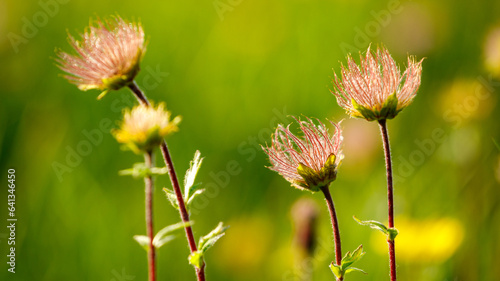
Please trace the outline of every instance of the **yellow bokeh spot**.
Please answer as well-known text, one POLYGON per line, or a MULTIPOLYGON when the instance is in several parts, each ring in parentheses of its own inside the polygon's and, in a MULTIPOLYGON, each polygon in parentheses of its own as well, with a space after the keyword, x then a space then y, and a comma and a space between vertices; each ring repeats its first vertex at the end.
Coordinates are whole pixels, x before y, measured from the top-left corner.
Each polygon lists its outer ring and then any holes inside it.
POLYGON ((263 218, 253 218, 245 217, 234 221, 229 222, 230 227, 225 236, 214 249, 216 253, 214 256, 220 266, 227 267, 226 269, 237 273, 243 272, 251 275, 253 271, 258 270, 262 268, 262 262, 269 253, 269 248, 271 241, 272 226, 268 221, 263 218))
MULTIPOLYGON (((462 224, 457 220, 453 218, 444 218, 421 220, 415 220, 405 217, 397 217, 395 223, 399 233, 396 239, 396 257, 398 261, 425 263, 441 263, 445 261, 453 255, 461 244, 464 237, 464 229, 462 224)), ((387 254, 387 249, 386 236, 377 230, 371 237, 371 245, 379 254, 383 255, 387 254)))
POLYGON ((491 87, 485 81, 487 80, 476 79, 458 78, 445 87, 441 92, 437 105, 436 110, 447 122, 451 122, 452 126, 462 126, 469 121, 486 119, 491 116, 492 111, 495 107, 497 100, 496 96, 491 93, 493 93, 491 87))

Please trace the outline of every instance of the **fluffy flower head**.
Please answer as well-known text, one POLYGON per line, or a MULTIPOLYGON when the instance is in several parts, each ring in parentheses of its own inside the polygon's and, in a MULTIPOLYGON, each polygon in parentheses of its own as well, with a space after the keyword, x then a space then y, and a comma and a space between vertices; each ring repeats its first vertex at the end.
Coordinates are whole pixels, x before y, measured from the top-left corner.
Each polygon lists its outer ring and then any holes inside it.
POLYGON ((422 60, 417 62, 414 57, 409 56, 407 69, 401 74, 399 68, 387 49, 383 47, 378 48, 373 55, 369 47, 364 58, 360 53, 360 64, 358 66, 350 55, 347 56, 347 67, 341 66, 341 75, 339 78, 336 73, 333 80, 334 90, 332 93, 336 96, 338 104, 344 108, 351 117, 365 118, 369 121, 377 120, 390 119, 394 118, 397 114, 411 103, 416 94, 421 82, 422 60))
POLYGON ((118 142, 125 144, 130 149, 136 153, 150 151, 159 145, 160 145, 164 138, 174 132, 179 131, 177 126, 181 120, 180 115, 171 120, 170 121, 171 113, 163 108, 166 106, 161 102, 156 109, 152 106, 139 105, 135 107, 130 111, 125 111, 124 115, 124 119, 119 129, 113 131, 113 134, 118 142))
POLYGON ((102 20, 98 19, 87 28, 83 34, 80 34, 81 41, 79 41, 72 36, 68 35, 70 44, 74 49, 76 54, 71 54, 61 51, 58 52, 58 57, 56 60, 59 68, 67 73, 64 77, 77 86, 81 90, 98 89, 104 91, 98 98, 102 98, 108 91, 120 89, 133 81, 139 70, 140 66, 140 62, 146 49, 143 30, 141 24, 124 20, 118 16, 111 17, 113 18, 102 20))
POLYGON ((293 134, 290 130, 290 124, 286 127, 279 124, 273 136, 272 145, 268 147, 263 147, 272 165, 270 169, 276 171, 294 186, 300 189, 306 189, 314 192, 318 191, 323 187, 328 187, 329 184, 336 179, 337 168, 343 157, 341 150, 342 140, 341 130, 339 125, 330 121, 334 128, 333 135, 329 132, 324 124, 317 120, 318 126, 309 117, 305 122, 295 118, 304 136, 300 137, 293 134))

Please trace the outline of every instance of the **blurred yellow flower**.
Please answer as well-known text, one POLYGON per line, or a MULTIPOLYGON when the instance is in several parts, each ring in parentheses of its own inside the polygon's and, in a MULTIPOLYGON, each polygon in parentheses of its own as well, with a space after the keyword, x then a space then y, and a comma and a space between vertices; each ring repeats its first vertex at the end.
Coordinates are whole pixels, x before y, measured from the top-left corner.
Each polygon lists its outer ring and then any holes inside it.
POLYGON ((480 79, 462 78, 458 78, 445 86, 441 91, 435 107, 438 114, 442 114, 444 120, 449 123, 455 128, 461 127, 473 120, 479 120, 488 118, 495 107, 497 102, 497 97, 493 93, 491 85, 485 84, 485 80, 480 79))
POLYGON ((125 144, 130 149, 136 153, 146 152, 151 150, 158 146, 163 140, 163 138, 174 132, 179 131, 177 126, 181 120, 180 116, 175 117, 173 120, 170 120, 171 113, 163 108, 165 108, 164 103, 160 103, 158 107, 141 105, 135 107, 130 111, 125 111, 124 115, 124 119, 121 125, 120 129, 114 130, 113 133, 118 142, 125 144))
MULTIPOLYGON (((464 237, 464 227, 457 219, 451 218, 428 219, 419 221, 404 217, 397 217, 396 222, 399 233, 396 239, 396 256, 398 261, 428 263, 441 263, 445 261, 453 255, 461 244, 464 237)), ((387 249, 385 243, 381 243, 387 236, 377 231, 372 233, 371 242, 374 249, 382 255, 386 255, 387 249)))
POLYGON ((229 222, 231 234, 221 240, 220 244, 216 249, 217 253, 215 256, 217 264, 223 267, 225 271, 237 275, 243 274, 250 278, 247 280, 253 280, 258 279, 257 275, 261 275, 264 267, 263 261, 266 261, 265 257, 269 254, 269 246, 271 245, 273 234, 273 225, 262 215, 257 217, 242 217, 229 222))

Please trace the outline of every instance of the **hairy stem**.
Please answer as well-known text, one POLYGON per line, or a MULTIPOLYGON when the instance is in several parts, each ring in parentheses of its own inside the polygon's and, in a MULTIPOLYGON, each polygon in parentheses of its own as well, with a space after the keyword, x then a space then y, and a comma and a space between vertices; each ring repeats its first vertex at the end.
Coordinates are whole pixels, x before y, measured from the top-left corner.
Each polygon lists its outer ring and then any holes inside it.
MULTIPOLYGON (((174 192, 176 196, 180 214, 182 221, 186 223, 189 222, 189 217, 180 187, 171 156, 167 145, 165 141, 163 141, 160 147, 168 172, 173 188, 174 192)), ((133 83, 128 86, 132 91, 140 103, 147 106, 151 106, 147 98, 142 91, 134 81, 133 83)), ((185 227, 185 231, 191 253, 197 252, 197 248, 192 229, 190 225, 185 227)), ((196 268, 195 267, 198 281, 205 281, 205 275, 204 271, 205 265, 203 262, 200 268, 196 268)))
POLYGON ((147 98, 139 87, 135 81, 132 82, 132 83, 128 85, 128 86, 134 94, 138 100, 140 104, 148 106, 150 106, 150 104, 147 98))
MULTIPOLYGON (((387 184, 388 208, 388 224, 389 228, 394 228, 394 204, 393 187, 392 166, 392 162, 391 158, 389 138, 387 129, 386 120, 379 120, 379 124, 382 136, 385 155, 386 168, 387 184)), ((396 281, 396 267, 395 248, 395 244, 394 240, 388 240, 389 254, 390 269, 390 273, 391 281, 396 281)))
MULTIPOLYGON (((334 205, 328 186, 327 186, 320 188, 323 193, 325 197, 331 218, 335 247, 335 252, 336 264, 340 266, 341 265, 342 257, 341 243, 340 234, 339 230, 337 217, 334 205)), ((338 279, 337 280, 337 281, 341 281, 344 279, 342 278, 338 279)))
MULTIPOLYGON (((174 191, 176 195, 179 207, 181 218, 183 222, 189 222, 189 215, 186 208, 182 195, 178 180, 173 164, 166 142, 164 141, 161 145, 161 149, 168 171, 172 184, 174 191)), ((197 252, 197 248, 192 229, 189 224, 185 229, 186 234, 191 253, 197 252)), ((202 263, 201 267, 196 269, 197 276, 199 281, 205 281, 204 270, 205 265, 206 264, 202 263)))
MULTIPOLYGON (((147 235, 149 238, 149 246, 147 254, 148 256, 148 263, 149 281, 156 281, 155 260, 155 248, 153 245, 154 232, 153 227, 153 180, 151 175, 144 177, 145 183, 145 213, 146 219, 147 235)), ((144 156, 147 168, 152 169, 152 152, 148 151, 144 156)))

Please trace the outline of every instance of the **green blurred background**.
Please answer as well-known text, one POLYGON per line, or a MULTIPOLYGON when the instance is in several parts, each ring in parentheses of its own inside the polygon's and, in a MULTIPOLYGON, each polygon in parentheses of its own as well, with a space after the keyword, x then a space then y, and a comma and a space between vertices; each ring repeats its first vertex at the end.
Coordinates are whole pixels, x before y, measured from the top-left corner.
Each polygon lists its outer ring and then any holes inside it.
MULTIPOLYGON (((268 141, 275 124, 291 122, 287 115, 303 115, 338 121, 347 117, 330 93, 333 70, 338 71, 348 52, 365 51, 370 42, 385 45, 404 69, 407 53, 424 58, 422 84, 414 103, 389 123, 396 180, 396 224, 401 233, 397 240, 399 280, 500 280, 500 153, 494 142, 500 142, 498 97, 500 77, 490 75, 498 73, 500 42, 489 34, 498 36, 500 1, 303 1, 223 0, 197 1, 106 1, 56 0, 28 1, 0 0, 0 94, 0 178, 2 183, 0 221, 0 280, 147 280, 146 254, 131 236, 145 233, 143 182, 118 175, 118 171, 143 160, 129 151, 121 151, 105 124, 121 119, 121 110, 135 102, 127 89, 111 93, 97 102, 98 91, 82 92, 59 76, 62 72, 54 66, 55 47, 70 51, 66 31, 76 34, 87 26, 90 17, 118 14, 129 19, 140 19, 150 42, 137 81, 153 101, 165 101, 173 114, 184 116, 179 131, 168 140, 178 174, 182 178, 196 149, 206 158, 197 179, 210 188, 208 195, 198 202, 192 216, 196 238, 207 233, 221 220, 231 226, 226 235, 207 255, 207 280, 293 280, 312 265, 314 280, 335 280, 327 265, 334 259, 329 217, 321 195, 297 191, 277 174, 265 168, 269 163, 258 145, 268 141), (297 262, 290 207, 301 197, 313 199, 319 211, 316 252, 310 262, 297 262), (16 274, 7 273, 7 171, 10 167, 16 169, 17 183, 16 274), (488 58, 492 67, 484 67, 488 58)), ((352 218, 386 220, 384 163, 377 123, 348 119, 343 122, 345 160, 331 189, 339 217, 344 252, 363 244, 368 254, 356 265, 369 274, 352 273, 347 280, 389 280, 385 239, 370 229, 357 225, 352 218)), ((196 280, 192 268, 187 262, 188 250, 183 232, 176 239, 159 250, 159 280, 196 280)), ((171 186, 167 177, 156 178, 155 223, 156 229, 181 220, 160 189, 171 186)))

